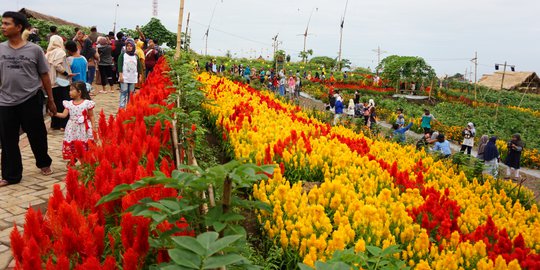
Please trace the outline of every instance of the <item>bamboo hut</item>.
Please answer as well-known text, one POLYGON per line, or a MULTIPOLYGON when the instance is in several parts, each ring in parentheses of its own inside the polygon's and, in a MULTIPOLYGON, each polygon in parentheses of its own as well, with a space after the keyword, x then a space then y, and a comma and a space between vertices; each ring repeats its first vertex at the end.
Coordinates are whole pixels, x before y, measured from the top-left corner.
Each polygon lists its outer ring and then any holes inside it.
POLYGON ((40 20, 48 21, 58 25, 64 25, 81 28, 85 27, 78 24, 66 21, 57 17, 52 16, 37 12, 26 8, 22 8, 22 9, 18 11, 23 14, 28 18, 32 18, 40 20))
MULTIPOLYGON (((536 93, 540 93, 540 79, 535 72, 512 72, 506 71, 504 78, 503 89, 523 92, 536 93)), ((483 75, 477 84, 487 87, 498 90, 501 88, 502 77, 503 73, 502 71, 498 71, 493 74, 487 75, 483 75)))

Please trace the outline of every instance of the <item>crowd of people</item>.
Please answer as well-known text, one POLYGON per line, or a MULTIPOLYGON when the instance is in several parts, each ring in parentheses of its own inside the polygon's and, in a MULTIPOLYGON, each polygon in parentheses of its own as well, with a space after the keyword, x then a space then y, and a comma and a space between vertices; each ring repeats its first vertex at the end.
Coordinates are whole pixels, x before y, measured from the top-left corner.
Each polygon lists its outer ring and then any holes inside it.
POLYGON ((36 160, 36 165, 44 176, 54 173, 51 167, 52 160, 48 153, 47 130, 44 120, 43 104, 51 117, 51 129, 64 132, 62 152, 64 159, 69 161, 68 165, 73 165, 77 158, 75 148, 80 144, 86 150, 89 142, 93 140, 96 127, 93 110, 96 104, 90 99, 97 94, 92 84, 101 86, 100 94, 114 93, 117 83, 120 91, 119 108, 124 109, 130 98, 152 70, 163 53, 156 38, 147 38, 137 26, 139 36, 135 37, 126 36, 121 32, 104 35, 98 33, 96 27, 92 27, 88 33, 81 29, 74 28, 73 35, 68 37, 59 35, 56 26, 50 26, 50 32, 46 36, 48 45, 45 52, 36 43, 40 40, 37 31, 31 27, 25 15, 18 12, 7 11, 2 16, 2 33, 8 40, 0 44, 0 139, 2 150, 0 187, 19 183, 22 178, 23 167, 19 143, 20 132, 25 132, 36 160))
MULTIPOLYGON (((351 118, 364 118, 364 123, 368 128, 372 129, 377 122, 375 103, 373 99, 369 99, 368 102, 361 102, 359 91, 355 92, 354 99, 350 99, 347 107, 345 107, 343 98, 338 90, 334 91, 330 87, 329 98, 329 103, 326 108, 334 114, 332 125, 339 125, 344 114, 351 118)), ((422 138, 416 142, 417 149, 424 149, 430 152, 439 154, 442 158, 449 158, 452 154, 451 144, 443 134, 433 130, 431 125, 435 122, 440 123, 428 109, 425 109, 421 119, 420 125, 424 132, 422 138)), ((497 177, 501 160, 500 153, 496 145, 497 137, 495 136, 482 135, 479 141, 477 158, 481 160, 485 166, 485 173, 497 177)), ((519 171, 520 167, 521 152, 523 151, 524 144, 521 138, 520 134, 514 134, 507 145, 508 150, 508 154, 503 163, 507 166, 505 178, 519 179, 520 175, 519 171)), ((406 125, 403 109, 399 108, 396 111, 396 121, 392 125, 392 140, 402 144, 406 142, 406 132, 410 130, 413 124, 412 122, 406 125)), ((462 133, 462 139, 460 143, 460 152, 467 155, 471 155, 473 147, 475 143, 476 129, 474 123, 468 122, 462 133)))

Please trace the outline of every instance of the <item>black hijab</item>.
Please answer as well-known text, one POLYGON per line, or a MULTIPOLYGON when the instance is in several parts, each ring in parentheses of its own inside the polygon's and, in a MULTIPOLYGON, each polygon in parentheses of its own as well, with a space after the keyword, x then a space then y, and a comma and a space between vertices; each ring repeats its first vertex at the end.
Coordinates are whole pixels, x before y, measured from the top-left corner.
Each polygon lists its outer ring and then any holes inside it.
POLYGON ((483 157, 485 161, 489 161, 494 159, 495 158, 499 157, 499 153, 497 148, 496 143, 497 138, 494 136, 490 138, 484 149, 484 155, 483 157))

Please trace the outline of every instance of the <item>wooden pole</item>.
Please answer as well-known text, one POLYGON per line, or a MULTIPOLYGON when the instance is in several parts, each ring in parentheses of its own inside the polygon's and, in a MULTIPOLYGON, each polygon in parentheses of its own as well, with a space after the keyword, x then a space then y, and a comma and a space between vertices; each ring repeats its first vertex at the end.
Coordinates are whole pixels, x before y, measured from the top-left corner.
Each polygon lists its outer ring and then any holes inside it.
POLYGON ((177 40, 175 54, 175 59, 177 59, 180 57, 181 41, 181 37, 182 27, 184 8, 185 0, 180 0, 180 5, 178 22, 177 35, 177 40))
POLYGON ((477 52, 475 52, 475 56, 474 60, 476 61, 474 61, 475 67, 474 88, 474 97, 476 102, 477 100, 477 69, 478 63, 477 52))
POLYGON ((502 79, 501 82, 500 92, 498 98, 496 110, 496 114, 495 117, 497 120, 499 105, 500 107, 500 101, 502 93, 504 81, 506 68, 507 64, 507 62, 505 61, 503 69, 502 79))

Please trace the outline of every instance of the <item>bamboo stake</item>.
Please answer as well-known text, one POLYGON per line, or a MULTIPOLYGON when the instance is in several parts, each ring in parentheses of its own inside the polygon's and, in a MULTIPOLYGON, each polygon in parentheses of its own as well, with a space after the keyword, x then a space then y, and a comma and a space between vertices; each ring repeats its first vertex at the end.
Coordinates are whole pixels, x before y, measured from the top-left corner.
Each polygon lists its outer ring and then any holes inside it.
POLYGON ((175 55, 175 59, 178 59, 180 55, 181 41, 182 24, 183 18, 184 8, 184 4, 185 0, 180 0, 180 5, 178 22, 177 35, 176 50, 175 55))

